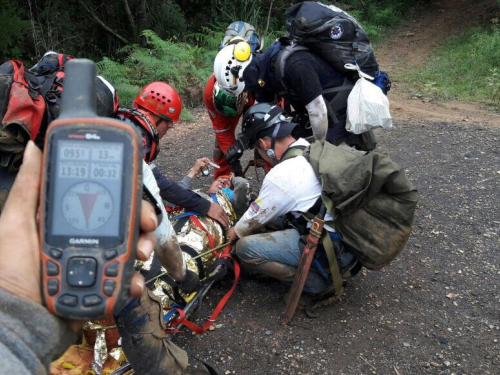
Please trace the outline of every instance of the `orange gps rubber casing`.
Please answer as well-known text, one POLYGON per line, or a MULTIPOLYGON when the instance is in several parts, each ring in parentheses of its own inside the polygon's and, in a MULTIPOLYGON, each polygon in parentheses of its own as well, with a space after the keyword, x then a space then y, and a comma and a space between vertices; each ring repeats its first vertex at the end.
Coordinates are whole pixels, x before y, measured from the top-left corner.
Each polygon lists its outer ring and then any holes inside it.
POLYGON ((128 298, 139 233, 140 208, 142 193, 142 142, 136 129, 120 121, 106 118, 100 118, 95 115, 95 93, 92 89, 95 75, 95 66, 91 61, 75 59, 66 64, 66 79, 73 77, 64 89, 60 117, 49 125, 45 140, 39 218, 40 252, 42 285, 44 302, 50 311, 59 316, 71 319, 99 319, 119 312, 128 298))

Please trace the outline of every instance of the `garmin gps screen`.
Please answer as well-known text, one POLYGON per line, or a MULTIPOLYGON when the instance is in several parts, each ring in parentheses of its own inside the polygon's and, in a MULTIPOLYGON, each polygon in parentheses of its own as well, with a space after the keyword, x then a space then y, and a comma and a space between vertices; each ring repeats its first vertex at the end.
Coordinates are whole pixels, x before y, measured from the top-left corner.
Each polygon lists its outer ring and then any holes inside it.
POLYGON ((116 237, 120 235, 120 211, 122 189, 124 145, 120 142, 102 142, 71 140, 58 140, 56 148, 56 165, 52 172, 56 174, 55 183, 51 188, 52 192, 53 207, 50 233, 57 236, 102 237, 116 237))

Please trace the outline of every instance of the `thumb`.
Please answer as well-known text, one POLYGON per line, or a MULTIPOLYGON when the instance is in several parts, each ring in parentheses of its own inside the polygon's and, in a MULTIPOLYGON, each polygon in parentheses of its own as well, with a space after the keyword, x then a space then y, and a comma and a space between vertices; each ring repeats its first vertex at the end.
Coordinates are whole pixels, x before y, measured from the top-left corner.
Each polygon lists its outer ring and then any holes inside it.
POLYGON ((38 202, 41 173, 42 153, 32 141, 29 141, 24 152, 23 162, 7 200, 2 216, 25 218, 34 218, 38 202))

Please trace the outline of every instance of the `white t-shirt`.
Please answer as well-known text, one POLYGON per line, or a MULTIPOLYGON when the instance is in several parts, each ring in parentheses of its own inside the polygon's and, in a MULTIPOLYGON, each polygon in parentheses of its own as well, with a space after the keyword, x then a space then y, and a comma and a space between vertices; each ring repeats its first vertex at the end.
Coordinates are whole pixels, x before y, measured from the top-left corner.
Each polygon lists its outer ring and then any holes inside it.
MULTIPOLYGON (((258 199, 251 204, 249 208, 235 226, 235 233, 241 238, 257 232, 263 226, 279 216, 291 212, 306 212, 314 205, 321 193, 321 185, 310 163, 302 156, 298 156, 282 162, 272 168, 265 178, 258 199)), ((303 139, 299 139, 288 147, 303 145, 309 147, 309 143, 303 139)))

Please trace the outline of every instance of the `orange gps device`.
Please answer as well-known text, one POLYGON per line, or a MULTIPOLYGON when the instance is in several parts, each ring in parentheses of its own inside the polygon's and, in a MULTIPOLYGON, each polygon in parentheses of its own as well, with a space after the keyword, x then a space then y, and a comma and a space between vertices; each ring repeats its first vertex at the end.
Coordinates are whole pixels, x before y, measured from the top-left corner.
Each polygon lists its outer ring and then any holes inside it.
POLYGON ((44 149, 40 212, 40 238, 42 285, 44 301, 50 311, 62 317, 74 319, 96 319, 119 312, 128 297, 139 231, 140 206, 142 194, 142 157, 140 137, 136 129, 120 121, 96 117, 95 66, 90 60, 76 59, 66 63, 65 86, 62 96, 61 115, 48 127, 44 149))

